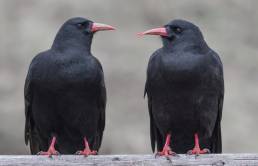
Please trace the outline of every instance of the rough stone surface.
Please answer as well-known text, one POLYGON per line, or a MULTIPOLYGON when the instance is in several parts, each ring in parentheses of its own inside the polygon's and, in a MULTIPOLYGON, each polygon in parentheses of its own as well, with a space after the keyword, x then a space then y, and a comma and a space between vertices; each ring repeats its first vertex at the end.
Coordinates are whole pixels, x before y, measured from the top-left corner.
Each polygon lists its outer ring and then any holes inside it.
POLYGON ((168 158, 164 157, 156 157, 156 159, 154 155, 108 155, 90 156, 88 157, 72 155, 66 155, 54 156, 50 158, 46 156, 19 155, 4 155, 0 156, 0 166, 12 165, 21 166, 25 165, 28 166, 39 165, 43 166, 47 165, 49 166, 53 165, 58 166, 74 166, 83 165, 106 166, 117 166, 115 165, 124 166, 156 166, 187 165, 203 165, 207 166, 211 165, 213 166, 232 165, 236 166, 241 165, 258 165, 258 154, 210 154, 208 155, 193 156, 185 155, 180 155, 176 157, 172 157, 168 158))

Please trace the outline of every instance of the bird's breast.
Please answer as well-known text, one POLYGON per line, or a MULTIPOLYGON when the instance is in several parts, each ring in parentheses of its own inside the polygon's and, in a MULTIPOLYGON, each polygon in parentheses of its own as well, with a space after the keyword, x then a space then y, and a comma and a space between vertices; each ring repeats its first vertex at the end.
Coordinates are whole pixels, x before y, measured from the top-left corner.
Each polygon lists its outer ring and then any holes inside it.
POLYGON ((165 79, 172 83, 176 84, 176 83, 189 85, 190 84, 198 84, 201 82, 203 74, 204 67, 202 58, 197 56, 165 56, 161 58, 161 66, 160 66, 164 79, 165 79))
POLYGON ((39 70, 35 75, 34 83, 44 89, 47 89, 53 91, 59 91, 67 88, 70 89, 77 89, 75 88, 83 89, 88 87, 89 88, 93 87, 98 82, 97 78, 100 74, 98 73, 100 72, 99 68, 97 68, 95 64, 87 62, 88 61, 82 60, 73 59, 69 60, 59 60, 48 64, 48 67, 44 68, 44 70, 39 70))

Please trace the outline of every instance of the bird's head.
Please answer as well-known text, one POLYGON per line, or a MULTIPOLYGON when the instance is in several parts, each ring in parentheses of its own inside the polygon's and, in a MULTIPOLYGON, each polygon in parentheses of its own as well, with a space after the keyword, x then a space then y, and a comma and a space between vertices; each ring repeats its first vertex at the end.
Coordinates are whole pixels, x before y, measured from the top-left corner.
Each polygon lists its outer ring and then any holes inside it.
POLYGON ((174 20, 159 28, 157 28, 151 29, 137 34, 142 35, 157 35, 161 36, 163 43, 164 47, 172 48, 172 49, 176 47, 180 48, 201 44, 205 41, 202 34, 200 30, 197 26, 190 22, 183 20, 174 20))
POLYGON ((66 45, 66 47, 69 47, 69 45, 83 45, 86 47, 90 47, 93 35, 98 31, 113 30, 116 28, 106 24, 96 23, 90 20, 83 18, 79 17, 75 17, 68 20, 63 24, 56 36, 53 46, 57 46, 58 47, 64 45, 66 45))

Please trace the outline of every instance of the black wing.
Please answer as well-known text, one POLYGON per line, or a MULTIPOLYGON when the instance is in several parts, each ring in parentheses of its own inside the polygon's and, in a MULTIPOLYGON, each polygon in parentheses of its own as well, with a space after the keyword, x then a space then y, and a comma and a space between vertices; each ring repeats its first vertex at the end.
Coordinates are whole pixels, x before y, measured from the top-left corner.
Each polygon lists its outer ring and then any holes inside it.
POLYGON ((40 150, 39 144, 40 142, 40 138, 37 130, 35 126, 35 122, 33 118, 33 112, 32 108, 33 98, 33 78, 32 74, 38 65, 38 63, 40 59, 40 57, 44 56, 47 52, 47 51, 40 53, 34 57, 30 64, 25 82, 24 90, 25 110, 25 129, 24 133, 25 139, 25 143, 27 146, 29 142, 30 146, 30 149, 32 154, 37 154, 40 150))
POLYGON ((157 51, 153 53, 153 54, 150 58, 147 71, 147 79, 145 85, 144 97, 145 97, 147 93, 148 101, 148 105, 150 121, 150 133, 151 143, 152 151, 155 152, 155 146, 157 142, 157 148, 158 150, 162 150, 163 144, 163 138, 156 125, 153 118, 152 105, 152 98, 150 90, 151 79, 151 75, 155 73, 156 72, 152 70, 155 68, 155 63, 156 63, 154 59, 156 59, 155 57, 158 53, 160 51, 157 51))
POLYGON ((32 99, 31 86, 31 73, 29 69, 25 82, 24 91, 25 107, 25 134, 24 132, 25 136, 25 144, 28 145, 28 142, 30 138, 31 128, 31 103, 32 99))
POLYGON ((163 144, 164 144, 163 142, 163 138, 156 126, 153 118, 152 111, 152 105, 151 96, 148 96, 148 107, 149 111, 150 123, 150 133, 151 143, 152 151, 155 152, 155 146, 157 141, 157 147, 158 151, 161 151, 162 149, 163 144))
POLYGON ((25 82, 24 90, 25 108, 25 129, 24 133, 25 139, 25 143, 27 146, 29 142, 30 144, 30 149, 32 154, 35 154, 40 151, 39 146, 38 135, 34 125, 34 121, 32 115, 32 103, 33 97, 32 78, 32 71, 31 66, 33 65, 30 65, 29 69, 25 82))
POLYGON ((211 152, 214 153, 222 153, 222 146, 221 129, 221 120, 222 114, 223 100, 223 96, 221 96, 218 102, 218 116, 216 121, 215 128, 214 127, 211 143, 212 141, 211 146, 211 152))
POLYGON ((219 69, 220 69, 218 78, 219 80, 219 86, 218 84, 219 91, 218 106, 218 113, 214 130, 213 131, 212 139, 211 150, 212 153, 222 153, 222 146, 221 129, 221 125, 222 113, 224 97, 224 86, 223 69, 223 65, 217 53, 213 51, 212 50, 212 54, 217 60, 219 65, 219 69))
POLYGON ((95 139, 94 150, 98 150, 100 148, 102 140, 104 130, 105 126, 105 114, 106 102, 107 98, 106 95, 106 91, 104 79, 104 75, 103 70, 100 63, 98 62, 100 69, 101 69, 100 74, 100 88, 98 104, 100 111, 100 115, 98 123, 98 126, 97 135, 95 139))

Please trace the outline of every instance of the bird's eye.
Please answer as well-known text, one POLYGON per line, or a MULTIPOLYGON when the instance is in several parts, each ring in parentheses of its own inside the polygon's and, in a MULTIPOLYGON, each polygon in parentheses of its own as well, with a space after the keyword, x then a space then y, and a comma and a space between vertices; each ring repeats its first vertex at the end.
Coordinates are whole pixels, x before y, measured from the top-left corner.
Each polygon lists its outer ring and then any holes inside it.
POLYGON ((179 27, 175 27, 174 26, 173 31, 178 34, 182 33, 182 28, 179 27))
POLYGON ((86 25, 82 23, 78 23, 77 26, 79 29, 85 29, 86 25))

